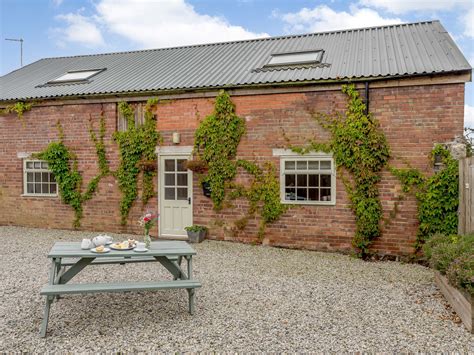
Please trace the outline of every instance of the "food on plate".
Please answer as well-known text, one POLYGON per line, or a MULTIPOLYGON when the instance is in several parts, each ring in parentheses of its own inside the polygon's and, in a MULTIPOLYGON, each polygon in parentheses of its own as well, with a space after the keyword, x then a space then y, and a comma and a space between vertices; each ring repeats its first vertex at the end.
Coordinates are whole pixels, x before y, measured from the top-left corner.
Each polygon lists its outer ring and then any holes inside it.
POLYGON ((103 252, 104 252, 104 246, 100 245, 102 246, 95 247, 97 248, 95 250, 100 253, 103 252))
POLYGON ((131 243, 130 241, 124 241, 120 243, 115 243, 110 246, 114 249, 129 249, 135 247, 135 243, 131 243))

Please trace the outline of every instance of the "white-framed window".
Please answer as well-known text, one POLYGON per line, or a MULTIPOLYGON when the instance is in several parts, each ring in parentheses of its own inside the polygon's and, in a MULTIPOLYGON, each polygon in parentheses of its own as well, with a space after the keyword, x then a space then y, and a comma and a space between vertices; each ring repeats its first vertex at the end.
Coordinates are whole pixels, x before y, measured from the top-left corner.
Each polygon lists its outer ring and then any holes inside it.
MULTIPOLYGON (((131 104, 134 110, 134 115, 135 127, 139 127, 145 123, 145 104, 141 103, 137 103, 135 104, 131 104)), ((128 128, 128 122, 127 120, 122 113, 118 108, 118 104, 117 106, 117 130, 120 131, 126 131, 128 128)))
POLYGON ((105 68, 100 69, 77 70, 69 71, 56 78, 52 80, 48 81, 48 84, 67 83, 71 83, 84 82, 96 75, 105 70, 105 68))
POLYGON ((321 153, 312 155, 296 155, 280 156, 280 190, 282 203, 317 205, 334 205, 336 200, 336 191, 335 187, 336 181, 335 165, 332 156, 328 154, 321 153))
POLYGON ((57 196, 57 184, 53 174, 50 170, 47 162, 39 160, 27 159, 23 160, 24 186, 23 194, 27 196, 57 196))

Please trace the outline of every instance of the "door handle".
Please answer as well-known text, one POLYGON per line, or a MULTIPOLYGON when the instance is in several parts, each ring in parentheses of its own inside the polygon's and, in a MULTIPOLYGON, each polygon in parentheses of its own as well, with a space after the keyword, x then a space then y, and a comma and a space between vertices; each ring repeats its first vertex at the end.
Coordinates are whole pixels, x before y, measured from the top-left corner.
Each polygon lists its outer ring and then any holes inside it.
POLYGON ((191 202, 191 197, 188 197, 188 203, 190 206, 191 202))

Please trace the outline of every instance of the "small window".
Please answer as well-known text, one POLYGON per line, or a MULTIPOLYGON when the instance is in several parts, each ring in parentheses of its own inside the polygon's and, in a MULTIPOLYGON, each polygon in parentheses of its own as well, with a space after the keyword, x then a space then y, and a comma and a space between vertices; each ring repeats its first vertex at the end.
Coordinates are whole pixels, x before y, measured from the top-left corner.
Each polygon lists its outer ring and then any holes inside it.
POLYGON ((281 188, 281 199, 283 203, 302 204, 335 204, 335 171, 333 159, 329 155, 326 157, 286 157, 281 159, 281 178, 280 182, 281 188))
POLYGON ((286 53, 280 53, 272 54, 269 62, 264 66, 282 66, 287 65, 310 64, 314 64, 321 63, 322 57, 324 50, 316 50, 314 51, 306 51, 286 53))
POLYGON ((60 83, 75 82, 79 82, 86 81, 97 74, 101 72, 106 69, 93 69, 89 70, 71 71, 70 71, 53 80, 49 81, 48 84, 60 83))
POLYGON ((35 196, 57 196, 57 185, 55 178, 53 174, 49 169, 48 163, 44 161, 36 160, 24 160, 23 164, 24 178, 24 195, 35 196))
MULTIPOLYGON (((139 127, 145 123, 145 105, 141 103, 136 103, 138 104, 132 104, 132 106, 134 110, 134 117, 135 127, 139 127)), ((118 108, 118 104, 117 106, 117 130, 120 131, 126 131, 128 128, 128 124, 127 120, 122 113, 118 108)))

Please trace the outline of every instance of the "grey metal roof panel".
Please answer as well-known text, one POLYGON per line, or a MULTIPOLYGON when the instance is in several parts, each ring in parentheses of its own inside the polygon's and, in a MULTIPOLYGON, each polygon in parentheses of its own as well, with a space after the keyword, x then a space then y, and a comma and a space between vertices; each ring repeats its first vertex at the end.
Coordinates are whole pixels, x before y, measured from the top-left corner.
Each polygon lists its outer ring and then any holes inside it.
POLYGON ((128 52, 41 59, 20 69, 0 77, 0 101, 13 100, 128 93, 132 92, 227 87, 261 84, 269 84, 354 78, 386 77, 468 71, 471 67, 459 49, 439 21, 428 21, 415 23, 279 37, 128 52), (269 60, 272 53, 311 50, 324 49, 323 66, 282 67, 271 70, 260 70, 269 60), (106 70, 95 76, 87 83, 44 85, 49 81, 69 71, 106 68, 106 70))

